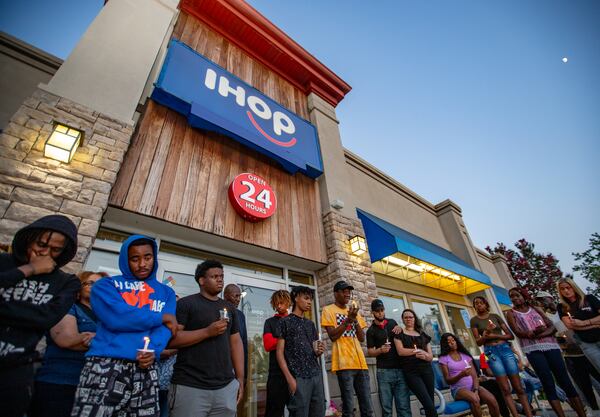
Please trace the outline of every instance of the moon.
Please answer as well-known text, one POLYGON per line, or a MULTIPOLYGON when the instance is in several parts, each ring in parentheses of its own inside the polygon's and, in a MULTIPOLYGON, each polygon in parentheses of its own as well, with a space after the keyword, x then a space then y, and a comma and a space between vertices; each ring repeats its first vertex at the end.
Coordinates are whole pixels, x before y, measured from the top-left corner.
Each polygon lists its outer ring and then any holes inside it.
POLYGON ((563 63, 567 63, 568 62, 568 58, 567 57, 563 57, 562 60, 563 63))

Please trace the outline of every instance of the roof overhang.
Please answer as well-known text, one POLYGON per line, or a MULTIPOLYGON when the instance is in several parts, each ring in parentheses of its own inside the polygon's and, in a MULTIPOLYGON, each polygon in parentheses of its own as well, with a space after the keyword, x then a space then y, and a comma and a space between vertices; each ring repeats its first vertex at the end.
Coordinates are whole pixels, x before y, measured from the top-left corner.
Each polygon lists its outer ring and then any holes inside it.
POLYGON ((291 83, 307 95, 313 92, 335 107, 352 88, 343 80, 247 3, 241 0, 181 0, 179 8, 183 11, 193 16, 246 52, 249 55, 291 83))

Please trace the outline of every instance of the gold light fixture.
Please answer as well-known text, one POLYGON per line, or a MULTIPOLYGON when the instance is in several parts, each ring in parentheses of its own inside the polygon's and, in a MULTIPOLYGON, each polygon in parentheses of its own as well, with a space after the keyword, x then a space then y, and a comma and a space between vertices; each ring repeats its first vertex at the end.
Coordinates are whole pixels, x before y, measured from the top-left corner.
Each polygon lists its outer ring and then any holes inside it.
POLYGON ((366 252, 366 243, 364 237, 358 235, 353 237, 349 240, 352 255, 353 254, 359 256, 366 252))
POLYGON ((44 149, 44 157, 51 158, 66 163, 70 162, 81 142, 82 136, 82 132, 78 130, 56 122, 53 132, 46 141, 44 149))

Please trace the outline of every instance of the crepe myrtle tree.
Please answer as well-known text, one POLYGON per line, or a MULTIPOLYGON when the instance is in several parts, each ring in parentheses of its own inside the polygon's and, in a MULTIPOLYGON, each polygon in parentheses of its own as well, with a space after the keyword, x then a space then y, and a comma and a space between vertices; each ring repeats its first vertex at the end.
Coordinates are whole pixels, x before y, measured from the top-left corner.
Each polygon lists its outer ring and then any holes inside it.
POLYGON ((557 258, 550 253, 543 254, 535 251, 535 245, 523 238, 518 241, 514 245, 516 249, 507 248, 505 244, 498 242, 494 248, 486 247, 486 250, 491 254, 501 254, 506 258, 507 264, 513 278, 518 286, 524 288, 529 296, 534 296, 540 291, 546 291, 550 293, 557 299, 556 286, 556 281, 563 277, 563 273, 559 267, 557 258))
POLYGON ((594 287, 586 287, 586 293, 590 293, 600 298, 600 233, 593 233, 590 238, 589 243, 589 249, 580 253, 572 253, 577 264, 573 267, 573 271, 580 273, 582 277, 593 283, 594 287))

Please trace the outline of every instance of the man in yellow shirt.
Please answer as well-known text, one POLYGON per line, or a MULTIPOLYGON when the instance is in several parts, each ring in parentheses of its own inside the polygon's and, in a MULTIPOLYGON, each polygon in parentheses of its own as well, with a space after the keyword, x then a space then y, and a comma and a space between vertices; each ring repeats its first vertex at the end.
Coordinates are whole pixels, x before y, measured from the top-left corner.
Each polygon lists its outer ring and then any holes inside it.
POLYGON ((358 399, 361 417, 373 417, 373 409, 370 396, 370 381, 365 357, 360 344, 365 341, 365 333, 363 329, 367 327, 365 320, 359 313, 355 301, 351 301, 351 296, 354 288, 345 281, 338 281, 334 287, 335 303, 324 307, 321 318, 321 324, 326 330, 333 344, 332 349, 332 371, 336 373, 341 393, 343 405, 343 412, 342 417, 353 417, 353 387, 358 399))

